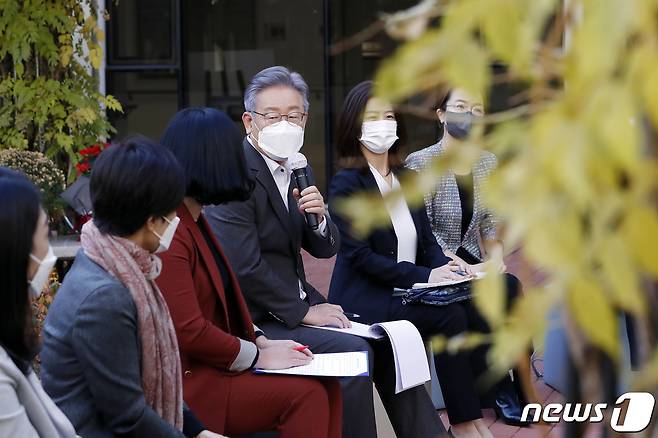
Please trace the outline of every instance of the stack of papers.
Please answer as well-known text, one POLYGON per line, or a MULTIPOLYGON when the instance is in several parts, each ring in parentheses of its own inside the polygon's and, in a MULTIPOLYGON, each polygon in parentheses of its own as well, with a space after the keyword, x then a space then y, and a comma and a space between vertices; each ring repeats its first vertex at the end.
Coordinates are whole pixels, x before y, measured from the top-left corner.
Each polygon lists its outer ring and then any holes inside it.
POLYGON ((381 339, 388 336, 392 347, 396 369, 396 394, 407 389, 423 384, 430 380, 430 375, 424 343, 420 334, 413 324, 405 320, 375 323, 371 326, 351 321, 352 327, 343 329, 323 326, 309 326, 315 328, 345 333, 371 339, 381 339))
POLYGON ((294 375, 317 376, 342 377, 369 376, 368 357, 367 351, 360 351, 356 352, 314 354, 313 360, 310 364, 286 369, 274 370, 256 368, 254 373, 271 374, 283 374, 294 375))
POLYGON ((345 333, 350 334, 364 338, 371 339, 382 339, 387 335, 382 330, 375 325, 371 326, 357 322, 351 321, 352 328, 338 328, 330 326, 317 326, 302 324, 309 327, 311 327, 326 330, 345 333))
POLYGON ((455 280, 446 280, 441 282, 431 283, 417 283, 413 284, 412 289, 419 289, 435 287, 439 287, 453 285, 462 283, 474 280, 478 280, 483 278, 487 274, 484 272, 477 272, 473 278, 465 277, 463 279, 455 280))

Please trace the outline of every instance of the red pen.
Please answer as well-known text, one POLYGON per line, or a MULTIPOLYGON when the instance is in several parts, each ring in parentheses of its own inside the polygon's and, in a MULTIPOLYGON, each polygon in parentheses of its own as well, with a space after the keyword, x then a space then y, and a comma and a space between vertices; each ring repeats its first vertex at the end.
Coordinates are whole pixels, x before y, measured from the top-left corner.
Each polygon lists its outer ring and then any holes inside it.
POLYGON ((305 345, 301 345, 303 346, 298 346, 293 348, 295 351, 299 351, 300 352, 309 348, 309 346, 305 345))

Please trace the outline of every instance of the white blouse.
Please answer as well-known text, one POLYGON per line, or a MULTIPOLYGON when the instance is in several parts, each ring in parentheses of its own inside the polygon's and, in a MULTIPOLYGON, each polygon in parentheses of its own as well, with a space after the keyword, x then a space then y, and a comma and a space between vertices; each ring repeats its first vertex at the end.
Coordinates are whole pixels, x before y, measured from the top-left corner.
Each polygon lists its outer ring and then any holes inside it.
MULTIPOLYGON (((385 204, 390 216, 393 227, 398 240, 397 262, 407 261, 416 264, 417 242, 417 231, 407 203, 403 196, 396 199, 385 199, 385 204)), ((392 173, 392 186, 390 186, 386 180, 373 166, 369 164, 370 170, 374 177, 378 186, 380 193, 384 196, 394 190, 400 190, 400 185, 398 179, 392 173)))

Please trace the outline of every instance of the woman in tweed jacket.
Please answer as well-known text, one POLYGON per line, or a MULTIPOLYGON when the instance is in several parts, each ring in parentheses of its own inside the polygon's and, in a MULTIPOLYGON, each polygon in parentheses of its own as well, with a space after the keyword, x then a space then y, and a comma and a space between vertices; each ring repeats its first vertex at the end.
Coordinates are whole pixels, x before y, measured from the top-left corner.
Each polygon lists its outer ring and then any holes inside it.
MULTIPOLYGON (((497 242, 497 222, 494 214, 483 205, 482 194, 488 175, 497 165, 497 158, 491 153, 484 150, 478 160, 469 171, 461 172, 450 170, 440 179, 434 192, 424 198, 433 233, 444 252, 452 257, 457 256, 469 264, 481 268, 480 264, 486 260, 486 248, 497 242)), ((439 121, 443 126, 443 135, 438 143, 409 155, 406 160, 406 167, 416 171, 422 171, 436 158, 443 155, 452 147, 458 147, 459 142, 467 136, 474 119, 484 115, 484 106, 461 89, 455 89, 447 94, 436 111, 439 121)))
MULTIPOLYGON (((497 220, 493 213, 483 205, 482 194, 488 176, 497 165, 497 159, 492 153, 483 151, 471 169, 464 171, 450 169, 441 177, 434 192, 425 196, 426 208, 433 234, 446 255, 461 264, 470 265, 469 269, 474 272, 485 271, 487 260, 487 249, 491 250, 501 244, 497 239, 497 220)), ((443 127, 443 135, 438 143, 411 154, 407 157, 406 166, 414 171, 422 171, 436 158, 446 153, 450 148, 459 147, 459 143, 468 136, 473 122, 484 115, 484 107, 480 100, 475 99, 463 90, 455 89, 447 93, 436 112, 439 120, 443 127)), ((513 391, 498 391, 496 403, 496 411, 507 423, 520 424, 520 410, 519 401, 513 391)), ((521 291, 521 285, 518 279, 510 273, 505 274, 508 308, 521 291)), ((499 268, 503 273, 506 269, 503 263, 499 268)), ((517 386, 517 391, 523 400, 522 394, 517 386)))
MULTIPOLYGON (((496 238, 497 233, 495 216, 482 205, 481 192, 487 176, 497 166, 497 159, 492 153, 484 151, 472 169, 473 191, 473 204, 472 217, 464 233, 462 225, 463 212, 460 200, 460 189, 458 185, 458 176, 454 172, 450 171, 442 177, 435 192, 425 197, 425 203, 433 233, 437 241, 444 251, 453 255, 464 252, 462 259, 471 264, 478 264, 483 262, 485 258, 485 248, 487 243, 497 243, 496 238)), ((420 171, 435 158, 445 153, 442 140, 429 147, 409 155, 406 161, 407 167, 413 170, 420 171)))

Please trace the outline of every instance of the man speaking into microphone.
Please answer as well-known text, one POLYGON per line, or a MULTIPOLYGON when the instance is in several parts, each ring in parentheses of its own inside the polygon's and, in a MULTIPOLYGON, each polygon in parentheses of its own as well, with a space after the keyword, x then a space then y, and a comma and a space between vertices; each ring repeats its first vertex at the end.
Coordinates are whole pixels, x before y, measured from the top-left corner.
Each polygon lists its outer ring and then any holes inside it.
POLYGON ((326 213, 324 199, 314 183, 312 172, 299 152, 304 142, 304 129, 308 116, 308 86, 299 74, 279 66, 268 68, 256 74, 246 89, 244 98, 245 110, 242 119, 247 134, 243 145, 247 164, 256 183, 249 200, 207 207, 205 213, 237 276, 255 324, 271 339, 291 339, 306 345, 315 353, 367 351, 370 359, 370 377, 341 378, 344 405, 343 438, 377 438, 371 381, 373 376, 398 438, 436 438, 444 431, 424 387, 420 386, 395 394, 395 368, 390 345, 385 341, 371 344, 356 336, 308 327, 303 325, 350 327, 350 322, 339 306, 330 304, 306 279, 301 253, 301 247, 317 258, 330 258, 337 253, 339 246, 339 232, 326 213))

